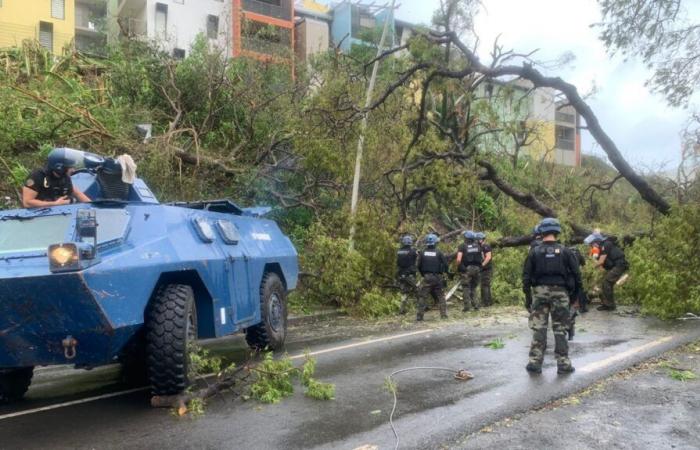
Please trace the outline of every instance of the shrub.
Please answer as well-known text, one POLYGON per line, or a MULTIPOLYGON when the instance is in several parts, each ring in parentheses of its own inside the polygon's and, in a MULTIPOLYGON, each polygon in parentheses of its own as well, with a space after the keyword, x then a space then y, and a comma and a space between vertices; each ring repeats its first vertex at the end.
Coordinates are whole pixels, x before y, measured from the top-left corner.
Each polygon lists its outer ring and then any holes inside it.
POLYGON ((524 295, 522 289, 522 272, 524 261, 527 255, 527 248, 504 248, 502 249, 494 249, 493 253, 494 269, 492 284, 492 293, 493 301, 498 304, 507 305, 515 305, 524 303, 524 295))
POLYGON ((620 294, 641 304, 643 312, 656 315, 662 318, 676 318, 688 312, 700 313, 700 284, 697 277, 700 270, 700 207, 695 205, 675 208, 672 214, 662 219, 655 231, 655 237, 638 239, 625 253, 630 264, 630 279, 620 290, 620 294))

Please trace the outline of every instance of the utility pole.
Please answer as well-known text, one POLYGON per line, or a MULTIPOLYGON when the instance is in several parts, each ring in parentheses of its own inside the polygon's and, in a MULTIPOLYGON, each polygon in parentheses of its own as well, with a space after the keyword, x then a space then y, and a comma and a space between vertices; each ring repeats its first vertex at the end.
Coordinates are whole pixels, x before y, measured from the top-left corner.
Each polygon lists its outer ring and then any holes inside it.
POLYGON ((364 141, 364 137, 367 126, 368 109, 371 105, 372 96, 375 85, 379 67, 379 58, 382 52, 388 31, 390 21, 393 21, 393 17, 395 0, 392 0, 384 25, 377 51, 377 58, 373 65, 373 69, 366 95, 366 100, 361 123, 356 156, 351 205, 351 225, 349 239, 349 250, 354 250, 354 238, 356 230, 356 220, 357 206, 359 195, 359 188, 364 141))

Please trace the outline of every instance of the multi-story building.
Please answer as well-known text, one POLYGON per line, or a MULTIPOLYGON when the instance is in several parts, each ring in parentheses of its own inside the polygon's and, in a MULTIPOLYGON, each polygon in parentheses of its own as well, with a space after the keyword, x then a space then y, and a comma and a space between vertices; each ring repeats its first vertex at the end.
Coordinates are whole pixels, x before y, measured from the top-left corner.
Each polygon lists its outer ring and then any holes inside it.
POLYGON ((61 54, 64 47, 70 46, 75 36, 75 0, 0 0, 0 47, 20 46, 25 39, 38 40, 44 48, 55 54, 61 54))
POLYGON ((214 44, 225 50, 231 56, 234 45, 230 24, 231 0, 108 0, 108 17, 111 22, 108 28, 111 40, 119 37, 140 38, 156 43, 176 57, 184 57, 197 36, 203 34, 214 44))
POLYGON ((101 53, 105 47, 107 40, 107 6, 108 0, 75 0, 75 48, 80 51, 92 53, 101 53))
POLYGON ((330 28, 333 18, 330 8, 313 0, 298 0, 295 5, 295 56, 300 61, 307 61, 310 56, 320 53, 328 51, 330 47, 330 28))
POLYGON ((389 35, 386 42, 390 45, 395 42, 395 28, 393 16, 386 7, 344 0, 332 6, 333 18, 331 25, 331 34, 332 44, 345 52, 349 51, 353 45, 366 45, 370 42, 377 41, 382 31, 382 27, 387 18, 391 21, 388 28, 389 35))
POLYGON ((492 109, 500 120, 516 125, 510 130, 498 133, 484 139, 487 148, 494 151, 503 150, 512 154, 517 146, 524 144, 519 150, 523 154, 536 159, 569 166, 581 166, 581 140, 579 124, 579 117, 574 108, 558 100, 557 91, 545 88, 532 89, 532 85, 525 82, 503 83, 490 82, 481 84, 478 93, 478 97, 490 103, 492 109))
POLYGON ((294 0, 233 0, 233 57, 244 56, 266 61, 270 60, 293 63, 294 45, 294 0))

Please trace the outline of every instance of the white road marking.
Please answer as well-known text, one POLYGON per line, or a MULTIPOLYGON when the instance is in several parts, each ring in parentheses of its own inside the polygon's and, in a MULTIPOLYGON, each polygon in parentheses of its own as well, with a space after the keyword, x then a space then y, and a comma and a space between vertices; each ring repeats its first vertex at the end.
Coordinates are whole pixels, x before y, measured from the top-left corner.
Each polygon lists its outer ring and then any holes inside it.
MULTIPOLYGON (((308 353, 309 356, 315 356, 347 349, 360 347, 393 340, 416 335, 429 333, 435 330, 431 329, 427 329, 398 335, 388 336, 383 338, 373 339, 365 341, 331 348, 308 353)), ((291 360, 300 359, 304 358, 307 354, 300 354, 290 357, 291 360)))
POLYGON ((588 373, 604 368, 631 356, 655 347, 670 341, 675 337, 673 336, 667 336, 637 347, 635 347, 620 353, 614 355, 599 361, 594 362, 578 369, 577 372, 588 373))
MULTIPOLYGON (((0 420, 4 420, 26 415, 33 414, 56 409, 73 406, 101 400, 126 395, 151 389, 147 386, 138 388, 85 398, 67 402, 6 414, 0 416, 0 420)), ((431 329, 426 329, 413 332, 389 336, 331 348, 309 353, 310 357, 358 347, 399 339, 416 335, 429 333, 435 330, 431 329)), ((290 357, 292 360, 305 358, 306 354, 301 354, 290 357)))

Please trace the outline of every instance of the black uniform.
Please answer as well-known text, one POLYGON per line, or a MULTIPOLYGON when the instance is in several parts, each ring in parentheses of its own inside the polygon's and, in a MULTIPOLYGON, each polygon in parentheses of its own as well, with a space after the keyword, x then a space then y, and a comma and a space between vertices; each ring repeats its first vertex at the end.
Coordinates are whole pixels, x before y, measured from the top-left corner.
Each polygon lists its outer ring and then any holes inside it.
POLYGON ((481 301, 483 306, 489 306, 492 304, 491 289, 491 284, 493 276, 493 257, 492 248, 488 244, 484 243, 482 246, 482 251, 485 257, 487 253, 492 253, 492 258, 486 265, 482 267, 482 270, 480 278, 481 288, 481 301))
POLYGON ((406 307, 411 298, 415 296, 416 292, 416 263, 418 256, 418 252, 410 246, 402 246, 397 253, 397 279, 400 291, 403 295, 399 313, 404 314, 406 311, 406 307))
POLYGON ((479 303, 476 296, 476 289, 480 280, 483 258, 483 249, 479 243, 471 240, 468 240, 458 248, 458 252, 462 254, 459 268, 463 298, 463 311, 468 311, 470 308, 479 309, 479 303))
POLYGON ((26 180, 24 186, 37 192, 37 199, 44 201, 55 201, 64 196, 71 196, 73 192, 73 187, 71 178, 68 174, 58 177, 48 168, 34 170, 26 180))
POLYGON ((442 274, 448 272, 448 261, 442 252, 434 247, 429 247, 419 253, 418 264, 418 269, 423 277, 423 284, 420 290, 417 316, 417 320, 423 320, 423 316, 426 308, 426 299, 428 295, 432 296, 435 302, 439 304, 440 314, 443 318, 447 317, 446 310, 446 302, 443 290, 443 281, 442 274))
MULTIPOLYGON (((583 313, 587 311, 587 306, 589 302, 587 294, 583 286, 574 293, 574 300, 578 302, 579 307, 579 311, 583 313)), ((586 263, 586 259, 577 247, 569 247, 569 249, 573 254, 578 262, 580 267, 584 267, 586 263)))
POLYGON ((526 305, 530 311, 529 325, 533 332, 533 337, 529 355, 528 371, 541 371, 546 346, 549 317, 551 315, 555 344, 555 353, 559 372, 569 372, 573 370, 568 354, 568 344, 566 336, 570 321, 570 298, 581 285, 581 279, 578 262, 571 251, 557 242, 547 241, 529 251, 523 270, 523 287, 528 299, 526 305), (529 297, 531 288, 535 288, 533 295, 529 297))
POLYGON ((622 276, 629 267, 623 251, 616 245, 614 241, 610 239, 606 239, 600 246, 600 255, 607 255, 602 267, 607 271, 602 284, 602 299, 603 307, 610 309, 615 309, 614 288, 615 284, 622 276))

